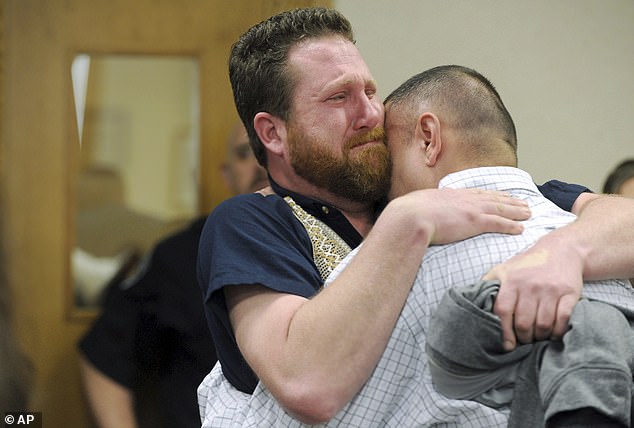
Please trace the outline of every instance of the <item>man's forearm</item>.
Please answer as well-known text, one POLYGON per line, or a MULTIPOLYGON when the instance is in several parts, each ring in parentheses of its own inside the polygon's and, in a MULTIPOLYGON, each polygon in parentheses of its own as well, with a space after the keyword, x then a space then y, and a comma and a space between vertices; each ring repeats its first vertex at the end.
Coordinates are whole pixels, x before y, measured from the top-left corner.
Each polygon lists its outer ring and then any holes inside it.
POLYGON ((232 297, 233 290, 225 291, 231 306, 232 322, 241 351, 260 379, 288 412, 304 422, 312 424, 327 421, 348 402, 366 381, 383 351, 408 293, 429 240, 415 233, 413 224, 408 231, 397 218, 408 217, 401 211, 395 210, 395 219, 386 212, 376 225, 357 255, 339 277, 312 299, 301 301, 299 297, 253 289, 253 294, 247 289, 232 297))
POLYGON ((583 258, 583 275, 585 280, 596 280, 614 278, 634 278, 634 199, 609 195, 598 195, 579 207, 578 220, 561 230, 578 248, 583 258))
POLYGON ((524 202, 492 192, 444 189, 413 192, 391 202, 383 212, 354 259, 332 283, 312 299, 308 300, 295 296, 247 286, 234 286, 225 288, 232 323, 241 352, 258 377, 287 411, 305 422, 315 423, 327 420, 345 405, 363 386, 383 352, 408 294, 428 243, 450 242, 488 231, 507 233, 521 233, 522 225, 513 219, 526 219, 531 214, 524 202))
POLYGON ((502 285, 496 299, 494 311, 501 319, 506 350, 514 349, 517 339, 523 343, 555 337, 560 337, 567 331, 569 317, 581 294, 584 280, 595 280, 634 277, 634 199, 611 196, 584 194, 572 210, 579 216, 575 221, 544 236, 525 252, 517 255, 492 269, 484 278, 501 280, 502 285))

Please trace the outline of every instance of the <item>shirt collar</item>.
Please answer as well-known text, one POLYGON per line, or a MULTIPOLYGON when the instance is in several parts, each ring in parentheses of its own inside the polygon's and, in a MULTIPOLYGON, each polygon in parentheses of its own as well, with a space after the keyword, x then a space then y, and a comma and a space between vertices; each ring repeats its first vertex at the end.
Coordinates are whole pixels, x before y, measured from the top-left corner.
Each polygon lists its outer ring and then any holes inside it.
POLYGON ((352 248, 357 247, 361 242, 363 238, 355 228, 350 223, 340 210, 333 206, 323 202, 292 191, 285 188, 276 183, 269 175, 269 181, 272 188, 276 194, 283 198, 289 196, 303 209, 308 213, 326 224, 332 229, 352 248))
POLYGON ((532 192, 539 193, 538 189, 531 177, 528 173, 520 169, 512 167, 481 167, 468 169, 449 174, 440 180, 438 188, 448 187, 451 188, 479 188, 488 190, 503 191, 508 191, 516 189, 524 189, 532 192))

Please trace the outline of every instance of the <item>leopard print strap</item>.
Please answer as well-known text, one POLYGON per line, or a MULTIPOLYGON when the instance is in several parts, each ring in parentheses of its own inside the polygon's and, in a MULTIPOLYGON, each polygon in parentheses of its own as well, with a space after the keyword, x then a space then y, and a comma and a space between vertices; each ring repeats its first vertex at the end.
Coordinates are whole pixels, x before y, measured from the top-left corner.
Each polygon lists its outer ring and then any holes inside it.
POLYGON ((332 271, 346 256, 351 250, 350 246, 326 224, 304 211, 291 197, 287 196, 284 199, 290 207, 295 215, 305 228, 311 240, 313 247, 313 258, 324 283, 332 271))

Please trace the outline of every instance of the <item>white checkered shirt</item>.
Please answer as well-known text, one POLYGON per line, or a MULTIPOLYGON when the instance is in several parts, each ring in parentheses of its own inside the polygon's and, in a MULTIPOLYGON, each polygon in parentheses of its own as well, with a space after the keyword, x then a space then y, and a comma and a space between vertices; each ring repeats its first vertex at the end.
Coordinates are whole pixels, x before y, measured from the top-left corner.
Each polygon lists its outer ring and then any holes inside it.
MULTIPOLYGON (((448 245, 429 247, 410 294, 384 353, 368 382, 349 404, 330 422, 321 426, 336 427, 469 427, 480 428, 507 427, 509 408, 493 409, 472 401, 454 400, 444 397, 434 389, 425 352, 426 334, 431 314, 448 288, 476 282, 492 267, 528 247, 541 236, 574 220, 574 215, 563 211, 542 196, 528 174, 516 168, 496 167, 472 169, 452 174, 442 180, 439 187, 466 188, 480 188, 505 191, 528 202, 532 211, 532 218, 526 221, 524 234, 518 236, 486 234, 448 245)), ((261 383, 251 396, 234 389, 222 374, 221 368, 218 363, 197 390, 203 427, 300 427, 304 425, 287 415, 261 383)), ((583 295, 634 309, 634 291, 620 282, 586 283, 583 295)), ((353 251, 332 274, 330 280, 339 274, 357 251, 353 251)))

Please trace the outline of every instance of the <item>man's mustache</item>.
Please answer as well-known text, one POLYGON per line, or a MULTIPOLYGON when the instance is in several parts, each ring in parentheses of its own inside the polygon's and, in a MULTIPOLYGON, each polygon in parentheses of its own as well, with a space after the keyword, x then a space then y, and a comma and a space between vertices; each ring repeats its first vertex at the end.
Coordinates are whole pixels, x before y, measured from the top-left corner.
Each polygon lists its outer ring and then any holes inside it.
POLYGON ((357 146, 365 144, 369 142, 376 141, 381 141, 384 145, 386 142, 386 136, 385 131, 383 126, 379 126, 364 134, 360 134, 351 138, 346 142, 345 147, 348 151, 349 150, 357 146))

